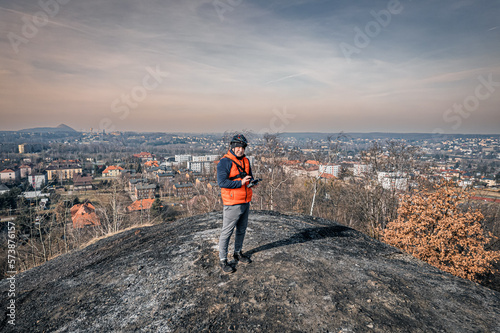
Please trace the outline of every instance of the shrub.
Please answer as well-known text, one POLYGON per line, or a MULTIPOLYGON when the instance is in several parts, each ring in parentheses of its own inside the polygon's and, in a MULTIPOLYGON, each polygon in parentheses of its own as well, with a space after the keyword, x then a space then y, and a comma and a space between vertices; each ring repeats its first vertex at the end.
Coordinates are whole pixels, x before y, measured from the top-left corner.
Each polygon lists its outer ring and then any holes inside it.
POLYGON ((489 241, 490 235, 485 235, 481 223, 483 216, 480 212, 469 209, 462 211, 459 205, 471 195, 447 183, 435 186, 434 190, 415 191, 411 194, 402 196, 402 202, 398 210, 398 215, 397 219, 389 223, 383 233, 383 240, 387 243, 396 247, 438 268, 457 276, 475 281, 479 281, 480 276, 493 272, 493 263, 500 258, 500 251, 486 251, 485 246, 489 241))

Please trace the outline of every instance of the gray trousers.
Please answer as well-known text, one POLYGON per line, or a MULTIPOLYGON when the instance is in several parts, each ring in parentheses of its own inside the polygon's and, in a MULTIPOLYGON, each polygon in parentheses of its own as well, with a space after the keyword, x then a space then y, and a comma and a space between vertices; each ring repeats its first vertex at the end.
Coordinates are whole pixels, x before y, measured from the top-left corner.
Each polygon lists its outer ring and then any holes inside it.
POLYGON ((228 248, 230 239, 235 228, 236 227, 234 252, 238 252, 242 250, 243 243, 247 227, 250 202, 236 205, 228 206, 224 205, 223 212, 223 224, 219 242, 219 254, 220 260, 225 260, 227 257, 228 248))

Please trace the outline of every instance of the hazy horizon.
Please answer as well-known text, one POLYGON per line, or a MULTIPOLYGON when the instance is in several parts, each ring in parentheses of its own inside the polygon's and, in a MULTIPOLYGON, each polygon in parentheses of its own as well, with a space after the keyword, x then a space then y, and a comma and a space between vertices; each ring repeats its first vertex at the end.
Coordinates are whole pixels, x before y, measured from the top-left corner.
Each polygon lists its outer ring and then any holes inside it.
MULTIPOLYGON (((368 135, 379 134, 392 134, 415 135, 432 135, 436 136, 443 135, 459 135, 468 136, 472 135, 489 136, 500 136, 500 134, 494 133, 443 133, 421 132, 382 132, 378 131, 364 132, 348 132, 342 131, 338 132, 316 131, 290 131, 269 133, 267 132, 258 132, 246 129, 242 129, 241 132, 251 134, 274 134, 278 135, 295 134, 326 134, 324 135, 338 134, 342 133, 346 135, 353 134, 364 134, 368 135)), ((180 131, 143 131, 131 130, 123 131, 117 130, 114 132, 131 133, 154 133, 177 134, 196 134, 223 135, 237 131, 234 130, 229 129, 224 132, 210 131, 200 131, 196 132, 180 131)), ((60 126, 39 126, 31 128, 26 128, 11 130, 0 130, 0 132, 16 132, 24 130, 31 130, 41 128, 55 128, 60 126)), ((69 127, 80 133, 87 133, 91 131, 98 134, 99 129, 93 128, 78 130, 66 124, 61 124, 69 127)), ((109 135, 109 132, 105 133, 109 135)))
POLYGON ((244 129, 253 132, 394 133, 500 134, 500 2, 491 0, 431 1, 351 1, 295 0, 286 1, 200 0, 194 2, 113 0, 80 2, 68 0, 12 1, 0 0, 0 130, 5 131, 39 127, 53 127, 63 123, 79 131, 92 129, 143 132, 214 133, 244 129))

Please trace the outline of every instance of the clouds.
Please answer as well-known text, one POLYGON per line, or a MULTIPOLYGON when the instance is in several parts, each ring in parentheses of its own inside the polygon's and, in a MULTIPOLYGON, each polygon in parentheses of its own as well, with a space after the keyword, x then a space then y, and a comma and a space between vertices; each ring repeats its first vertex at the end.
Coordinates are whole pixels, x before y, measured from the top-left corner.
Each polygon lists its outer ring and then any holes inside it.
MULTIPOLYGON (((109 119, 117 130, 214 131, 244 128, 256 131, 268 127, 274 108, 285 106, 297 116, 287 126, 286 131, 431 131, 436 127, 447 128, 441 115, 454 101, 463 99, 474 87, 477 76, 491 73, 500 80, 498 68, 500 29, 495 29, 500 8, 496 2, 455 1, 365 1, 361 2, 308 0, 284 1, 219 1, 227 5, 222 17, 212 1, 108 0, 70 1, 60 0, 56 15, 45 10, 48 20, 28 42, 19 44, 19 52, 15 52, 6 34, 13 32, 24 38, 23 27, 44 9, 28 0, 13 2, 0 0, 0 67, 0 108, 3 130, 27 127, 35 125, 65 122, 79 129, 98 127, 102 119, 109 119), (112 103, 141 85, 148 68, 157 66, 170 74, 124 118, 112 108, 112 103), (339 45, 344 42, 355 46, 356 26, 371 40, 347 61, 339 45), (403 9, 377 30, 364 30, 377 17, 372 14, 386 10, 391 3, 403 9), (240 116, 248 120, 243 125, 240 116)), ((459 132, 477 131, 476 123, 482 123, 485 132, 498 132, 499 117, 493 111, 498 104, 500 93, 494 92, 460 128, 448 130, 459 132)), ((56 0, 46 0, 54 13, 56 0)))

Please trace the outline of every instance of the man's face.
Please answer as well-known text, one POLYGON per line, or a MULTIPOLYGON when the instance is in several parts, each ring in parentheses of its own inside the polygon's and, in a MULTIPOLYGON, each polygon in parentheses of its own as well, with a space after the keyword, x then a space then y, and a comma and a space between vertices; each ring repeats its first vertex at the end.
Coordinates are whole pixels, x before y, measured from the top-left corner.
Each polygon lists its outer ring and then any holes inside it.
POLYGON ((242 157, 244 155, 245 149, 246 148, 240 147, 234 147, 233 152, 234 150, 235 155, 238 157, 242 157))

